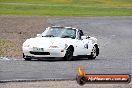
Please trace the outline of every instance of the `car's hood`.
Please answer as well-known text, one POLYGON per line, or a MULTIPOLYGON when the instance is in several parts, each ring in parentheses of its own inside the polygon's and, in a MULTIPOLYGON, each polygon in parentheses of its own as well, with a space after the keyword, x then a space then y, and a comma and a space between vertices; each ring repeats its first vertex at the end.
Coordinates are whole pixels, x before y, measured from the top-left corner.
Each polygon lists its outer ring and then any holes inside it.
POLYGON ((26 40, 23 45, 29 45, 35 47, 48 47, 53 45, 54 46, 58 46, 62 47, 66 44, 70 42, 71 42, 72 39, 68 38, 64 38, 54 37, 38 37, 34 38, 31 38, 26 40))

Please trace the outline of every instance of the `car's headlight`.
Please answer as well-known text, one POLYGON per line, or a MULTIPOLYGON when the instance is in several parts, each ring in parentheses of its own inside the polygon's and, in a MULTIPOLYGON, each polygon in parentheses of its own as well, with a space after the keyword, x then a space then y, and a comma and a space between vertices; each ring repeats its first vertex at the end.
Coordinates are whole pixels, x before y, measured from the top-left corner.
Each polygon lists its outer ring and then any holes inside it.
POLYGON ((60 48, 57 46, 53 46, 55 45, 48 47, 50 48, 60 48))
MULTIPOLYGON (((53 45, 48 48, 60 48, 60 47, 56 45, 53 45)), ((62 49, 67 49, 68 45, 66 43, 62 49)))
POLYGON ((23 45, 23 47, 30 47, 30 45, 23 45))

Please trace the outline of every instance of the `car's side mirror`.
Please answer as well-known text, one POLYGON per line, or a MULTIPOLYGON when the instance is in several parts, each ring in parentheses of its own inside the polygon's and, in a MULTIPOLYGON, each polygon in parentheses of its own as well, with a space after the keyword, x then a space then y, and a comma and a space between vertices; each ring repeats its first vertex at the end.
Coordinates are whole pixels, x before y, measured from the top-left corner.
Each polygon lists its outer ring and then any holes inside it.
POLYGON ((81 36, 81 39, 87 39, 87 36, 81 36))
POLYGON ((37 37, 40 37, 41 35, 42 34, 37 34, 37 37))
POLYGON ((91 38, 91 36, 81 36, 81 39, 87 39, 91 38))
POLYGON ((88 39, 92 37, 91 36, 87 36, 88 39))

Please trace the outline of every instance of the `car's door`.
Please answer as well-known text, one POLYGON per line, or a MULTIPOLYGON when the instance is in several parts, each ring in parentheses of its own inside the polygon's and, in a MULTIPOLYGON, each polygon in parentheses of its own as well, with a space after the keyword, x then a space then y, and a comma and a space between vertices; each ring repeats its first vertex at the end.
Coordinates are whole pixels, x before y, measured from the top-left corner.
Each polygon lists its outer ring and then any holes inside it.
POLYGON ((88 41, 84 40, 76 40, 76 49, 75 50, 77 55, 87 55, 88 51, 88 41))
POLYGON ((77 33, 77 39, 75 41, 75 54, 78 55, 87 55, 88 51, 88 39, 81 39, 81 35, 79 31, 77 33))

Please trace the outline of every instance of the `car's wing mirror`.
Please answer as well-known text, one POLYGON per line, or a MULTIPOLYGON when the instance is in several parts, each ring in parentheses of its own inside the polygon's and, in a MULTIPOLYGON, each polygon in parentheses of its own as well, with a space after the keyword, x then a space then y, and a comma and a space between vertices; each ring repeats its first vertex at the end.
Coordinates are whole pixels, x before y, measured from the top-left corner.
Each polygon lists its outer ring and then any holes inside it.
POLYGON ((81 39, 87 39, 87 36, 81 36, 81 39))
POLYGON ((87 36, 88 39, 92 37, 91 36, 87 36))
POLYGON ((81 39, 87 39, 91 38, 91 36, 81 36, 81 39))

